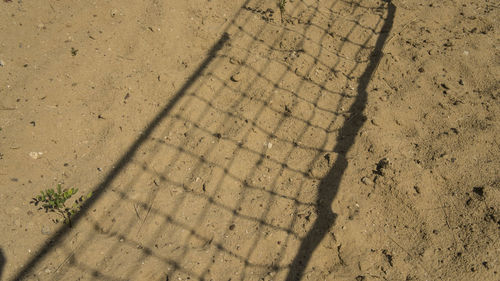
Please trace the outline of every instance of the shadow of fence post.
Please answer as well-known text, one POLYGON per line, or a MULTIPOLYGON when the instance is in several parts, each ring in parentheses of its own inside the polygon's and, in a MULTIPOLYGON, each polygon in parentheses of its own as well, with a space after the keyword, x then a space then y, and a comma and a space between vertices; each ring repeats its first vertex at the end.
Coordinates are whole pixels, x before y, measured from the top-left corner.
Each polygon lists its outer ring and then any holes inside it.
POLYGON ((292 262, 286 280, 291 281, 301 280, 308 263, 311 258, 313 253, 335 222, 336 216, 331 209, 331 205, 338 191, 342 177, 348 165, 346 158, 346 154, 350 149, 354 143, 355 139, 366 119, 363 112, 366 106, 368 97, 367 88, 370 81, 382 57, 382 50, 392 28, 395 14, 396 8, 392 2, 388 0, 388 13, 376 42, 375 47, 370 56, 370 61, 367 67, 359 79, 356 98, 349 110, 354 117, 345 121, 340 131, 334 151, 338 153, 337 158, 332 168, 326 176, 322 179, 318 188, 318 196, 316 201, 318 217, 312 227, 304 238, 295 257, 292 262))
POLYGON ((2 280, 2 277, 3 269, 6 263, 6 258, 4 254, 2 249, 0 247, 0 280, 2 280))

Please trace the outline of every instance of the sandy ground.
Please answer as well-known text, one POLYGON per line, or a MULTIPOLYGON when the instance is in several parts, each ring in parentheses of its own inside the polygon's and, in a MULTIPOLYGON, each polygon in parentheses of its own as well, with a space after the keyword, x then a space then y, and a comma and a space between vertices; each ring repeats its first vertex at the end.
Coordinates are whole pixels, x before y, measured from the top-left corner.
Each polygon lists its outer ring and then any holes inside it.
POLYGON ((492 0, 395 1, 357 0, 288 0, 282 14, 276 1, 192 0, 103 1, 51 0, 0 1, 0 226, 0 279, 5 280, 479 280, 500 280, 500 109, 499 2, 492 0), (58 185, 79 188, 78 196, 94 191, 70 225, 52 222, 58 214, 43 212, 29 202, 33 196, 58 185))

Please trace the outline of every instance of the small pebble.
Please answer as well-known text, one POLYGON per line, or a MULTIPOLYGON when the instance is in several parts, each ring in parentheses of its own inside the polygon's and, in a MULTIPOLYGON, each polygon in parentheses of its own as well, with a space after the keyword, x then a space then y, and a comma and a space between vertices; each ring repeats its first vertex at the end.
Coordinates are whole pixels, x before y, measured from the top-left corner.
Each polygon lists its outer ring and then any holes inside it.
POLYGON ((50 227, 49 227, 45 225, 43 225, 41 229, 41 233, 45 235, 50 235, 51 231, 50 227))
POLYGON ((0 62, 0 67, 3 67, 5 64, 1 59, 0 62))
POLYGON ((229 60, 230 63, 236 65, 240 64, 240 62, 238 61, 239 60, 233 57, 232 56, 229 60))
POLYGON ((31 158, 36 160, 37 159, 41 157, 42 154, 43 156, 43 152, 30 152, 28 153, 31 158))
POLYGON ((240 73, 238 72, 234 74, 233 74, 230 79, 231 79, 231 81, 235 82, 239 82, 241 79, 242 78, 240 73))
POLYGON ((364 177, 361 179, 362 183, 364 183, 366 185, 373 185, 374 182, 369 178, 368 177, 364 177))

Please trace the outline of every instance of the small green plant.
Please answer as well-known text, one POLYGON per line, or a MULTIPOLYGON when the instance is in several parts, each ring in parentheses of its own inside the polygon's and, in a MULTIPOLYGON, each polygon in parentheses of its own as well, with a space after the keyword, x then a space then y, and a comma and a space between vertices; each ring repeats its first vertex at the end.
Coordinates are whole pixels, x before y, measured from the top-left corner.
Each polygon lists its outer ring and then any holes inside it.
MULTIPOLYGON (((92 192, 90 192, 85 196, 81 196, 75 200, 73 204, 69 208, 66 204, 70 198, 78 192, 77 188, 62 189, 61 184, 58 184, 57 189, 48 189, 44 191, 41 191, 41 194, 32 199, 30 203, 36 205, 34 206, 39 206, 39 210, 45 210, 45 212, 54 212, 62 216, 64 223, 67 223, 71 225, 71 219, 73 215, 77 213, 80 209, 85 200, 86 200, 92 196, 92 192)), ((58 222, 59 220, 55 218, 54 222, 58 222)))
POLYGON ((282 17, 285 12, 286 0, 277 0, 279 1, 278 3, 281 15, 282 17))
POLYGON ((279 6, 280 10, 284 10, 285 9, 286 1, 287 0, 279 0, 279 6))

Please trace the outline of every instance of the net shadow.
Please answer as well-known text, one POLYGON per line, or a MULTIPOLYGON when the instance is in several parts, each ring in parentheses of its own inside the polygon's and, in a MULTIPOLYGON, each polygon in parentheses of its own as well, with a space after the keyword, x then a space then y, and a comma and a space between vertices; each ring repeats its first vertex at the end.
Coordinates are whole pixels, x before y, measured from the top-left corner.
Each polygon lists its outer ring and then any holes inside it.
POLYGON ((367 0, 347 1, 304 1, 289 2, 282 19, 273 1, 246 1, 203 63, 149 125, 100 185, 95 187, 93 196, 73 219, 74 228, 63 227, 23 266, 14 280, 27 278, 47 267, 52 267, 49 279, 162 280, 300 280, 316 248, 328 233, 335 220, 331 207, 347 165, 345 157, 365 120, 363 113, 367 99, 367 86, 380 60, 382 47, 392 26, 395 8, 391 3, 367 0))
POLYGON ((6 258, 4 254, 2 249, 0 247, 0 279, 2 278, 3 270, 4 267, 6 262, 6 258))

